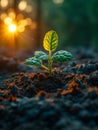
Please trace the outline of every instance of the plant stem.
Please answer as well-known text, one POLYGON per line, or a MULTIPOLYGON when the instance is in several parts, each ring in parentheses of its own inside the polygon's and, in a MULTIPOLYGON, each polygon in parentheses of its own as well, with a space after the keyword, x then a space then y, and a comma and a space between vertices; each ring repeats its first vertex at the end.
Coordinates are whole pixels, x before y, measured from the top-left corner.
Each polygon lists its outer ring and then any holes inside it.
POLYGON ((51 59, 52 55, 52 53, 53 52, 49 51, 49 58, 48 62, 49 74, 52 75, 52 57, 51 59))
POLYGON ((46 66, 42 64, 41 67, 49 71, 48 67, 46 67, 46 66))

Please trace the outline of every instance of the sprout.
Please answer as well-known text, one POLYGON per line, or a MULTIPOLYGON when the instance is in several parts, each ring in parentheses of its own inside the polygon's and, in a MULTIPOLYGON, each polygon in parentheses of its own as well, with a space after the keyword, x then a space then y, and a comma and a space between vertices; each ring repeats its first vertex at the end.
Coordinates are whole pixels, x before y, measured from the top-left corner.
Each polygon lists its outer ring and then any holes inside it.
POLYGON ((48 71, 51 76, 53 72, 52 70, 52 66, 53 62, 63 62, 70 61, 72 58, 73 57, 71 53, 64 50, 62 50, 55 52, 52 56, 52 51, 53 53, 56 49, 58 45, 58 37, 57 33, 53 30, 49 31, 45 34, 45 36, 43 41, 43 45, 44 49, 48 51, 48 54, 44 53, 46 52, 40 51, 35 51, 34 56, 34 57, 26 59, 25 62, 26 65, 40 66, 47 70, 48 71), (47 60, 48 62, 48 66, 45 66, 43 63, 44 60, 47 60))

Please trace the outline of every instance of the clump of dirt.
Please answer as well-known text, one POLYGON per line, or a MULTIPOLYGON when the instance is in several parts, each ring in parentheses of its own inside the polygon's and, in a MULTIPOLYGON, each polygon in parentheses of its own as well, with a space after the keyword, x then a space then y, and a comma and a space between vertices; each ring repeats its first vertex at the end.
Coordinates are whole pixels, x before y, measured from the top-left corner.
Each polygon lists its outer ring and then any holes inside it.
POLYGON ((92 57, 91 53, 85 54, 84 55, 83 51, 76 52, 72 51, 76 54, 76 56, 78 52, 79 54, 76 59, 69 63, 59 64, 54 63, 54 71, 52 77, 45 71, 40 68, 39 69, 35 68, 28 67, 24 65, 18 60, 14 58, 10 58, 2 56, 0 58, 0 71, 1 72, 0 81, 0 130, 33 130, 31 129, 38 130, 58 130, 56 129, 63 130, 98 130, 98 122, 97 124, 98 118, 98 61, 96 58, 92 57))

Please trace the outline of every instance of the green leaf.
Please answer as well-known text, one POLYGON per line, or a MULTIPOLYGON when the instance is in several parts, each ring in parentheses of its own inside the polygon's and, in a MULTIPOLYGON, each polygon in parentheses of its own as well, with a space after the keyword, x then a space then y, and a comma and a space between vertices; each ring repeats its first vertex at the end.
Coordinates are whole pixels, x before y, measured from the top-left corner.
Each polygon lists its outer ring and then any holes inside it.
POLYGON ((34 54, 35 57, 40 60, 48 60, 49 58, 49 56, 44 52, 40 51, 36 51, 34 54))
POLYGON ((41 66, 41 61, 38 59, 34 57, 30 58, 29 58, 25 60, 25 64, 27 65, 40 66, 41 66))
POLYGON ((64 62, 68 61, 72 59, 72 54, 71 53, 64 50, 61 50, 53 54, 52 59, 53 61, 58 62, 64 62))
POLYGON ((52 30, 50 31, 48 31, 45 35, 43 43, 44 48, 48 51, 55 51, 58 45, 58 36, 56 32, 52 30))

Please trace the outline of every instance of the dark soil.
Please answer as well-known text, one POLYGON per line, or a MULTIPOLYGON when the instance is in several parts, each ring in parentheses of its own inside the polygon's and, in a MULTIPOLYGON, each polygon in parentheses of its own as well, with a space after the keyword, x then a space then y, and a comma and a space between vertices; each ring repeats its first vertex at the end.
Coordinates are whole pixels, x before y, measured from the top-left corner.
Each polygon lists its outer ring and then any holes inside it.
POLYGON ((19 59, 6 56, 3 54, 1 54, 0 59, 0 130, 98 130, 98 58, 98 54, 96 50, 87 49, 83 49, 77 50, 71 50, 75 58, 71 62, 67 63, 61 64, 54 63, 54 69, 53 76, 49 76, 47 72, 40 68, 32 68, 23 64, 19 59))

